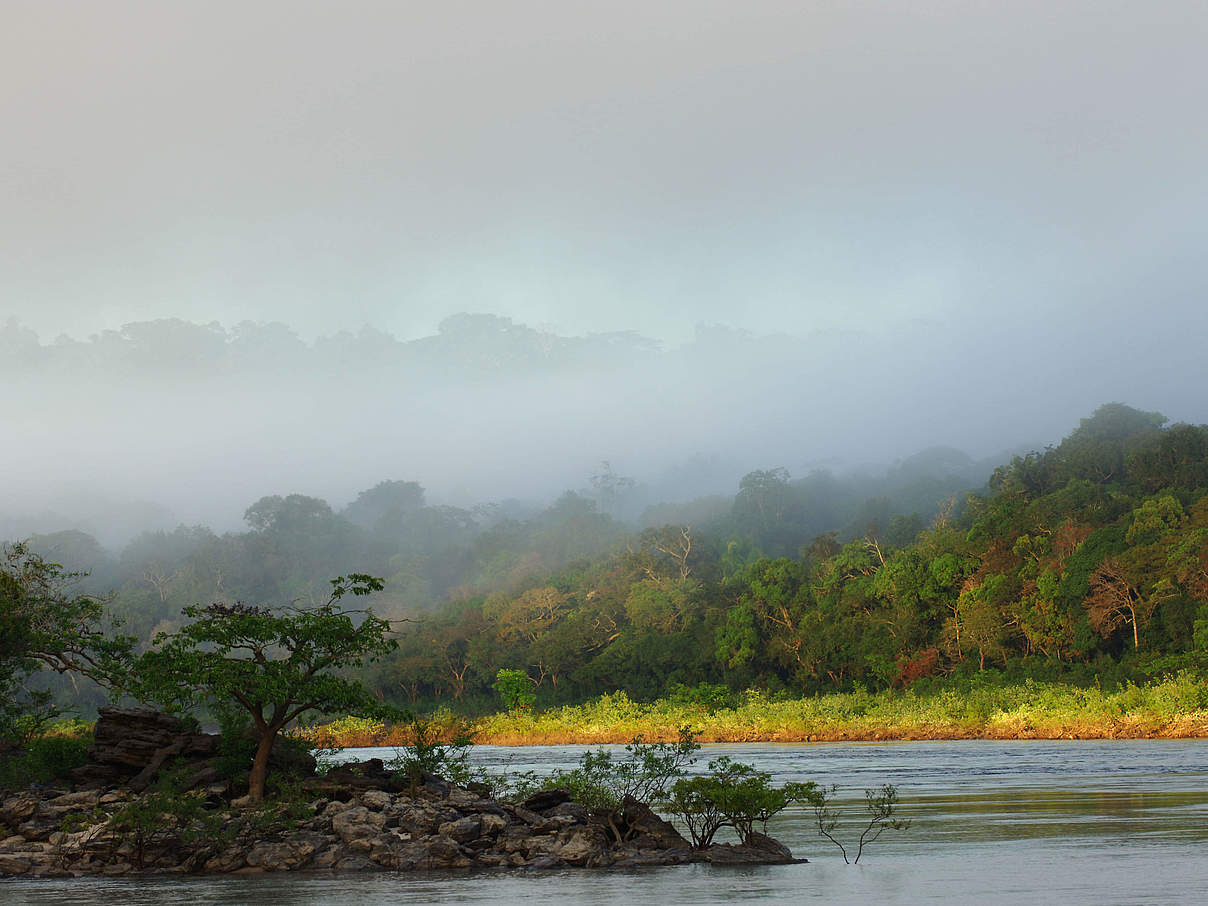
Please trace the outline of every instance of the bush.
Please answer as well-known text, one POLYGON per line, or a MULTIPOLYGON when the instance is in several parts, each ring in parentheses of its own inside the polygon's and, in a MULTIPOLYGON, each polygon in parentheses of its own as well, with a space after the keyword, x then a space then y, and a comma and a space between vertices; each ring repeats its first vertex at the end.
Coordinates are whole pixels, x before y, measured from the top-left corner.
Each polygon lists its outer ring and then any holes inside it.
POLYGON ((72 736, 64 735, 49 735, 27 741, 22 752, 0 759, 0 789, 11 790, 24 788, 35 782, 46 783, 67 778, 71 771, 87 762, 87 751, 91 741, 91 735, 72 736))
POLYGON ((685 767, 692 762, 692 754, 700 748, 691 729, 686 727, 680 729, 678 742, 645 744, 641 737, 636 737, 625 747, 626 757, 615 761, 611 752, 605 749, 583 752, 578 767, 570 771, 557 771, 532 785, 522 786, 517 795, 541 789, 563 789, 570 793, 573 799, 595 814, 610 815, 619 812, 628 797, 643 803, 649 803, 662 796, 670 783, 684 774, 685 767))
POLYGON ((858 838, 858 846, 854 860, 849 858, 847 850, 843 843, 834 835, 841 813, 832 807, 831 798, 838 788, 833 787, 828 790, 815 790, 808 799, 814 808, 819 834, 834 843, 840 850, 846 864, 857 864, 866 846, 875 841, 886 829, 905 830, 910 826, 910 821, 904 821, 895 817, 898 804, 898 794, 896 786, 886 784, 881 787, 864 790, 868 822, 858 838))
POLYGON ((795 801, 814 801, 818 792, 815 783, 791 783, 778 788, 772 786, 770 773, 759 771, 749 764, 734 762, 725 755, 709 762, 709 774, 699 777, 679 779, 656 801, 659 807, 682 820, 691 835, 693 846, 699 849, 710 845, 716 832, 726 826, 734 828, 743 844, 750 842, 757 822, 766 831, 766 821, 795 801))
POLYGON ((464 785, 474 778, 468 763, 469 753, 474 743, 469 722, 459 719, 428 720, 416 718, 403 727, 404 736, 408 739, 407 744, 395 750, 395 758, 388 764, 391 769, 405 772, 414 788, 422 784, 424 774, 436 775, 456 784, 464 785))

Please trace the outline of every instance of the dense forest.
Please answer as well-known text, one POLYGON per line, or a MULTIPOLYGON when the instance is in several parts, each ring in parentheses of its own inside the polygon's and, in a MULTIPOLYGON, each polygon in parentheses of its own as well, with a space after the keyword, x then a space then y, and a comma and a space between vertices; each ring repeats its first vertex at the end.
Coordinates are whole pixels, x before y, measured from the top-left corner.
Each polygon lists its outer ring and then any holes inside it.
POLYGON ((574 701, 619 689, 643 700, 707 684, 804 694, 843 688, 903 686, 927 677, 992 670, 1086 680, 1147 675, 1199 662, 1208 648, 1208 426, 1165 426, 1164 416, 1111 403, 1098 409, 1059 444, 989 470, 955 450, 937 448, 912 456, 878 477, 813 473, 797 480, 778 467, 744 476, 735 495, 648 507, 637 524, 616 517, 635 482, 604 465, 582 491, 566 493, 542 511, 524 511, 516 505, 429 506, 418 482, 389 480, 365 490, 339 512, 321 499, 299 495, 262 497, 246 509, 247 531, 218 534, 199 526, 143 533, 114 556, 78 530, 34 536, 30 546, 71 569, 88 570, 84 590, 111 596, 110 609, 145 646, 157 632, 179 628, 185 605, 215 601, 306 606, 324 598, 329 578, 354 569, 386 578, 386 590, 372 599, 374 612, 396 621, 401 647, 364 677, 383 700, 414 706, 488 707, 499 669, 525 670, 541 705, 574 701))

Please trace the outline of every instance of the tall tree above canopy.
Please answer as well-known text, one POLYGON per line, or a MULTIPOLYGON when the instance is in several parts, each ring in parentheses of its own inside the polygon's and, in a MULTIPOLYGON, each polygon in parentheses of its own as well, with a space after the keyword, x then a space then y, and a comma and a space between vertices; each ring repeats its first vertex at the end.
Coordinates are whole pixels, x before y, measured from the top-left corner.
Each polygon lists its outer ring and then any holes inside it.
POLYGON ((364 528, 373 529, 397 530, 404 517, 424 506, 425 491, 421 485, 412 481, 389 480, 380 482, 372 488, 362 491, 343 511, 342 515, 351 522, 364 528))

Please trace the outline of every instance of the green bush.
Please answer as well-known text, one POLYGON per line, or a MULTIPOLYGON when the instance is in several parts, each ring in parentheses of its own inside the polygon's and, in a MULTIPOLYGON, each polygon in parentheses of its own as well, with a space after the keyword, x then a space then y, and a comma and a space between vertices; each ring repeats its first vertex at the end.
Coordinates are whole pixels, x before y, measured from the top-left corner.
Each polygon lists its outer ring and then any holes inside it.
POLYGON ((0 760, 0 789, 11 790, 24 788, 35 782, 47 783, 65 779, 73 769, 86 763, 88 748, 92 741, 91 736, 52 735, 33 739, 26 743, 23 751, 0 760))
POLYGON ((402 770, 408 777, 414 789, 423 783, 423 774, 437 775, 455 784, 464 785, 475 778, 468 762, 470 751, 474 743, 469 722, 459 719, 446 718, 439 720, 414 719, 404 726, 409 743, 395 750, 395 756, 388 765, 393 770, 402 770))
POLYGON ((787 784, 779 788, 772 786, 770 773, 759 771, 752 765, 733 761, 725 755, 708 763, 709 773, 703 776, 679 779, 655 801, 658 806, 683 822, 688 829, 694 847, 700 849, 710 845, 716 832, 726 826, 733 827, 742 843, 750 842, 757 822, 764 831, 769 819, 787 807, 791 802, 815 800, 818 789, 813 782, 787 784))
MULTIPOLYGON (((628 797, 647 804, 660 797, 672 781, 683 776, 686 766, 692 763, 692 754, 700 748, 690 727, 682 727, 676 743, 644 743, 641 737, 636 737, 625 747, 625 758, 615 759, 610 751, 603 749, 583 752, 578 767, 570 771, 557 771, 537 782, 536 789, 563 789, 569 792, 574 800, 595 814, 612 814, 621 810, 628 797)), ((522 789, 521 794, 534 790, 522 789)))

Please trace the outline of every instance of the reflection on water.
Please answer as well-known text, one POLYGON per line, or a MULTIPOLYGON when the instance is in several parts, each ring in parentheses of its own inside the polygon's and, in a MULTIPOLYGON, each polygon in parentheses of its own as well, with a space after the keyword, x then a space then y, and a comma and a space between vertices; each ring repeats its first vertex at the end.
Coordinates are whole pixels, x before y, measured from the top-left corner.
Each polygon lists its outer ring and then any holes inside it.
MULTIPOLYGON (((720 753, 755 763, 781 781, 813 779, 839 785, 854 822, 864 788, 891 782, 900 786, 903 815, 914 822, 904 834, 889 832, 869 849, 858 867, 845 866, 837 851, 819 839, 806 810, 788 812, 771 821, 768 831, 812 862, 802 865, 749 868, 674 867, 625 872, 587 871, 338 876, 334 875, 0 882, 0 902, 10 905, 112 903, 153 906, 251 904, 333 904, 351 906, 444 902, 520 904, 538 897, 576 904, 672 904, 800 900, 842 904, 939 902, 977 899, 984 903, 1049 902, 1100 904, 1201 902, 1208 882, 1208 740, 1183 741, 943 742, 876 744, 734 744, 706 746, 697 768, 720 753)), ((493 769, 545 771, 574 764, 582 747, 505 748, 484 746, 474 752, 478 762, 493 769)), ((356 750, 345 757, 390 756, 389 750, 356 750)))

